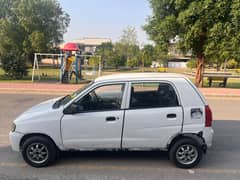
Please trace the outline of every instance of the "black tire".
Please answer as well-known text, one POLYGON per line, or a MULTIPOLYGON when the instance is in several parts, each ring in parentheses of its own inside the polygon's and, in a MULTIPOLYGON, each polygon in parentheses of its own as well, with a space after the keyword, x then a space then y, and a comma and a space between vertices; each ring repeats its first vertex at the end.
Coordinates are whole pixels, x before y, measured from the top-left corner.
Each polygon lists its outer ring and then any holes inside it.
POLYGON ((192 168, 196 166, 200 161, 202 159, 202 155, 203 153, 202 149, 198 143, 192 139, 188 138, 184 138, 177 141, 170 147, 169 152, 169 157, 172 162, 178 167, 187 169, 188 168, 192 168), (190 148, 191 149, 185 152, 184 149, 186 150, 190 148), (189 159, 193 158, 192 159, 192 160, 189 159), (183 161, 182 159, 183 157, 183 161), (182 153, 183 152, 185 153, 182 153), (186 162, 183 162, 184 161, 186 162), (187 162, 188 161, 190 162, 187 162))
POLYGON ((47 166, 51 164, 56 160, 58 153, 58 149, 54 143, 48 138, 43 136, 33 136, 24 141, 22 147, 22 155, 25 162, 34 167, 43 167, 47 166), (40 151, 41 149, 41 153, 40 151), (34 159, 35 157, 35 161, 34 159))

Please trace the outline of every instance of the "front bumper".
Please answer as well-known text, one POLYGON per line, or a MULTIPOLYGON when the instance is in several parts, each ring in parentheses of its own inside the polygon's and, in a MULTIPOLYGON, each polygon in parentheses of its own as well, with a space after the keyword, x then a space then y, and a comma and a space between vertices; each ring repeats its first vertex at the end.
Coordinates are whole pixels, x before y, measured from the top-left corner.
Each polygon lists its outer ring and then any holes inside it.
POLYGON ((16 151, 20 151, 20 142, 21 140, 24 135, 24 134, 17 132, 10 132, 9 134, 9 138, 12 149, 12 150, 16 151))

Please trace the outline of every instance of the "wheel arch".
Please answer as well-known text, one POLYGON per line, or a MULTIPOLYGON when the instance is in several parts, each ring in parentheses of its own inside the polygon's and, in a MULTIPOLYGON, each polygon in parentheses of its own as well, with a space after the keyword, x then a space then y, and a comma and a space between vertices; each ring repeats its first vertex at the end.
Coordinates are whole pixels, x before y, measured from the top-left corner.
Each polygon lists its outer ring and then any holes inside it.
POLYGON ((169 142, 167 146, 168 151, 170 148, 171 150, 172 145, 173 145, 179 140, 185 138, 191 139, 198 143, 199 145, 202 149, 205 154, 207 150, 207 146, 203 137, 202 136, 202 132, 200 132, 196 134, 194 133, 183 133, 175 135, 169 142))
POLYGON ((20 150, 22 150, 23 143, 28 139, 32 137, 40 136, 48 139, 56 146, 56 149, 57 147, 59 151, 59 148, 53 139, 54 138, 52 138, 48 135, 41 133, 28 133, 30 134, 25 134, 21 139, 19 145, 20 150))

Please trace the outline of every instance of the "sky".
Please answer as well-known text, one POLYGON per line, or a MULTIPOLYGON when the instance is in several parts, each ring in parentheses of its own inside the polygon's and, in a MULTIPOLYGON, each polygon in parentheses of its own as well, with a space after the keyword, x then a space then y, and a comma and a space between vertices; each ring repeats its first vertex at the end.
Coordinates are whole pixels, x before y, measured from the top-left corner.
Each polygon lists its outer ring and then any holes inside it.
POLYGON ((70 15, 71 21, 66 33, 64 36, 64 41, 67 42, 85 37, 97 37, 110 38, 114 42, 118 41, 123 31, 127 26, 131 26, 136 28, 138 39, 140 45, 151 43, 148 39, 148 37, 142 28, 143 25, 146 24, 147 17, 151 15, 151 11, 148 0, 59 0, 60 4, 64 11, 70 15))

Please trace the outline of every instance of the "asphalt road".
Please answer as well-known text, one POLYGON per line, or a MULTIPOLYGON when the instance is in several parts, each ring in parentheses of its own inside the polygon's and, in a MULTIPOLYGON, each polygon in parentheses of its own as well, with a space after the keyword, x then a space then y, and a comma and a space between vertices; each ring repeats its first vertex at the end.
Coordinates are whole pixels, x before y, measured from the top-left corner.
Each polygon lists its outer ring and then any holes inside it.
POLYGON ((179 169, 175 167, 168 161, 167 154, 163 152, 85 152, 63 153, 59 161, 54 165, 50 167, 37 169, 26 165, 19 153, 13 152, 9 146, 8 135, 12 120, 18 115, 29 107, 39 102, 55 96, 44 95, 10 94, 0 94, 0 180, 25 180, 60 179, 79 179, 83 180, 88 179, 99 179, 103 180, 108 179, 125 179, 185 179, 183 180, 192 179, 240 179, 240 99, 210 99, 208 100, 213 110, 215 120, 213 125, 215 132, 213 146, 204 157, 198 167, 190 170, 179 169))

